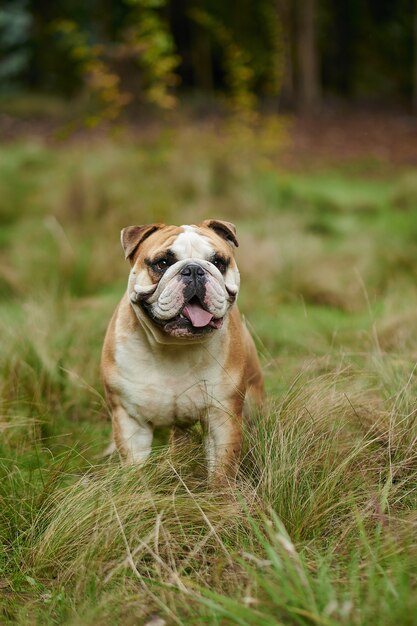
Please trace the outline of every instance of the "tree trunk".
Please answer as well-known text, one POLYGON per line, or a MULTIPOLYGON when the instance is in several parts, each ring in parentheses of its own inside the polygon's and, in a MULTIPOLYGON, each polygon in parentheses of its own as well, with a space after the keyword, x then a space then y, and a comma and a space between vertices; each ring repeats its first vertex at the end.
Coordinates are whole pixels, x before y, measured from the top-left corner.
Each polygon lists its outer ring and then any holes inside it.
POLYGON ((192 48, 192 59, 195 83, 199 89, 208 93, 213 92, 213 78, 212 55, 210 37, 209 33, 198 27, 197 35, 192 48))
POLYGON ((298 84, 297 95, 297 102, 299 109, 303 112, 311 112, 318 108, 320 97, 320 87, 316 30, 316 0, 298 0, 297 6, 298 10, 297 29, 298 84))
POLYGON ((281 37, 280 48, 281 57, 280 61, 281 69, 281 75, 280 98, 284 105, 288 104, 292 106, 296 104, 295 76, 294 59, 294 11, 293 13, 294 4, 292 0, 277 0, 277 18, 279 21, 279 33, 281 37))
POLYGON ((415 0, 414 13, 413 19, 414 33, 414 51, 413 72, 413 110, 417 115, 417 0, 415 0))

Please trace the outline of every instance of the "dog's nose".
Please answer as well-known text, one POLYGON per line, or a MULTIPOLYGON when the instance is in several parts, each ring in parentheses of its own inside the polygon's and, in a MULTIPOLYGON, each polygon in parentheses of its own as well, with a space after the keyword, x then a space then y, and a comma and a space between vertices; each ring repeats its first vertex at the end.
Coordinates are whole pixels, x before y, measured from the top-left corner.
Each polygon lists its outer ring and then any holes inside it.
POLYGON ((198 264, 194 263, 190 263, 185 266, 181 271, 181 275, 189 277, 194 277, 192 278, 196 279, 205 275, 204 269, 198 264))

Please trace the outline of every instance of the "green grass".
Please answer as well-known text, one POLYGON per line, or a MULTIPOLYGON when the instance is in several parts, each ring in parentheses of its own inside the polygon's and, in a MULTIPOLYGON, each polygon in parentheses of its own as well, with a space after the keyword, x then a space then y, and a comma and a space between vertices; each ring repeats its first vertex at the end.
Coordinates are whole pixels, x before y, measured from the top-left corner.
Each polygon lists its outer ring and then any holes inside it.
POLYGON ((141 138, 90 139, 45 145, 32 140, 0 147, 0 432, 0 624, 147 624, 156 615, 170 624, 314 625, 410 625, 415 623, 417 571, 416 529, 417 429, 417 291, 417 175, 411 171, 367 177, 351 164, 303 174, 281 170, 278 160, 286 128, 268 121, 257 133, 235 126, 164 129, 141 138), (237 254, 242 276, 240 306, 255 336, 266 377, 269 406, 246 425, 244 451, 236 492, 214 492, 206 486, 201 434, 196 427, 190 449, 170 452, 164 435, 158 438, 151 459, 143 470, 121 467, 117 459, 102 458, 111 429, 99 379, 98 362, 106 324, 125 286, 128 271, 119 244, 119 231, 125 225, 163 220, 175 223, 196 223, 211 216, 236 222, 241 245, 237 254))

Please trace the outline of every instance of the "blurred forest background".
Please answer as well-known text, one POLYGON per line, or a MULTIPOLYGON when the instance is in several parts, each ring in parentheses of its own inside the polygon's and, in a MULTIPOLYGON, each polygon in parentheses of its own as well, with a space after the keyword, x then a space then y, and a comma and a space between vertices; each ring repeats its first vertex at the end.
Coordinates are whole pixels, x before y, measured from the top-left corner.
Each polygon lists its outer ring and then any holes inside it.
POLYGON ((0 11, 0 89, 2 94, 29 92, 53 94, 69 99, 88 94, 90 108, 89 122, 92 126, 102 119, 116 119, 122 110, 134 111, 135 105, 150 102, 164 108, 173 108, 178 96, 200 97, 200 104, 210 102, 214 95, 223 96, 235 107, 251 109, 259 102, 271 109, 295 109, 301 111, 318 111, 323 104, 344 101, 382 106, 401 105, 409 110, 417 108, 417 5, 415 0, 342 0, 338 3, 327 0, 243 0, 237 4, 218 0, 65 0, 56 3, 46 0, 5 0, 0 11))

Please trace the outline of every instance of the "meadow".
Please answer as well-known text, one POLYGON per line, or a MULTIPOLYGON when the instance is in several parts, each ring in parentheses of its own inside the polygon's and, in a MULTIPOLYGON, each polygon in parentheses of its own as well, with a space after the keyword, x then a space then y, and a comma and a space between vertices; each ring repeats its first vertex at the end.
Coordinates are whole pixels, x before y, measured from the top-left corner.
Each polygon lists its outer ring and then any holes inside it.
POLYGON ((284 121, 270 119, 256 129, 223 123, 183 125, 109 137, 88 135, 60 142, 25 138, 0 146, 0 433, 0 623, 86 626, 114 624, 243 625, 415 625, 417 612, 417 446, 417 174, 410 168, 386 168, 370 158, 306 169, 286 169, 280 160, 289 130, 284 121), (243 281, 238 303, 256 340, 266 379, 268 406, 246 425, 244 451, 236 490, 220 492, 206 486, 200 429, 194 429, 192 449, 170 451, 165 433, 158 440, 144 469, 122 467, 117 456, 103 457, 112 432, 99 378, 99 358, 106 325, 125 288, 128 269, 118 240, 122 226, 152 222, 197 223, 210 216, 235 222, 240 243, 237 255, 243 281))

